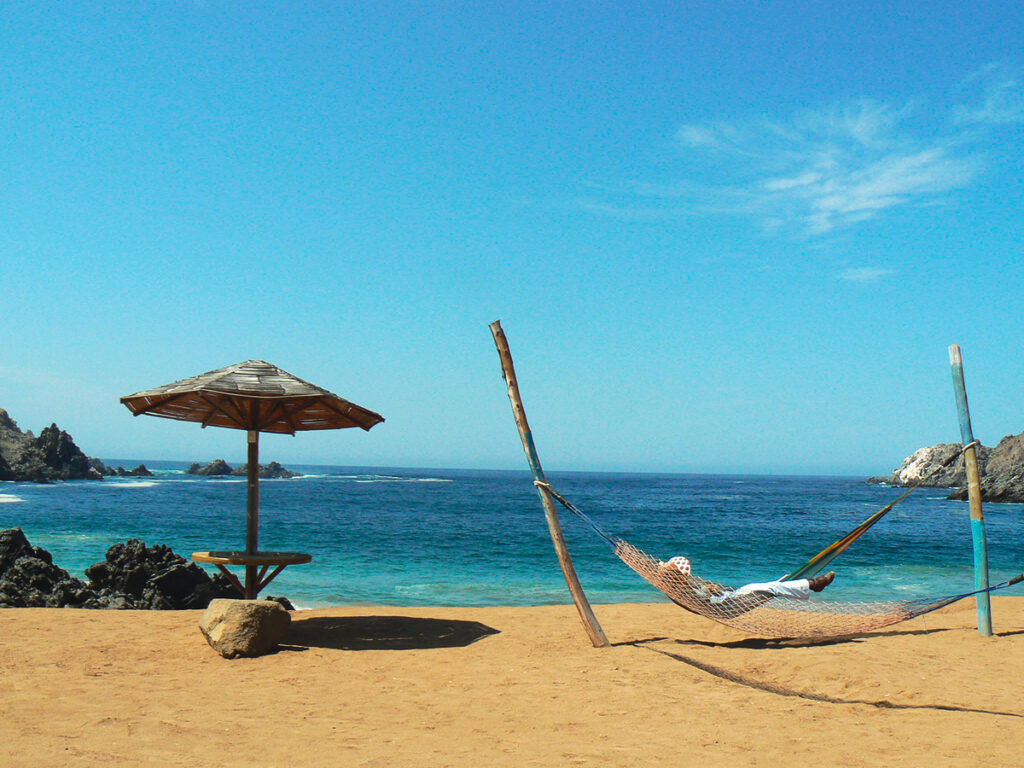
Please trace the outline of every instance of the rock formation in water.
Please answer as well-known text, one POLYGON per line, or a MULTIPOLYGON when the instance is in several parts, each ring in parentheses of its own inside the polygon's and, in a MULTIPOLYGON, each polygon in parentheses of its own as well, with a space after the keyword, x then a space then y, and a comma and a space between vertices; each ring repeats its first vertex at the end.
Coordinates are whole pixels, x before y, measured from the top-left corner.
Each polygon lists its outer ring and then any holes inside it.
POLYGON ((58 480, 81 479, 101 479, 103 474, 102 463, 88 457, 76 445, 70 435, 53 424, 45 428, 37 438, 31 431, 23 432, 5 410, 0 409, 0 480, 49 482, 58 480))
MULTIPOLYGON (((276 461, 273 461, 266 465, 259 465, 258 470, 258 475, 260 479, 289 478, 299 476, 299 473, 294 472, 285 468, 276 461)), ((232 471, 232 475, 241 476, 246 476, 248 472, 248 463, 238 466, 232 471)))
MULTIPOLYGON (((238 476, 246 476, 248 471, 248 464, 242 464, 234 469, 222 459, 217 459, 204 466, 193 462, 186 471, 189 474, 204 476, 223 476, 227 475, 238 476)), ((276 478, 288 478, 299 476, 299 473, 293 472, 285 468, 275 460, 266 465, 259 465, 258 475, 261 479, 276 478)))
POLYGON ((108 471, 108 475, 122 477, 150 477, 154 474, 143 464, 139 464, 135 469, 127 470, 122 466, 118 466, 108 471))
MULTIPOLYGON (((982 501, 1024 503, 1024 433, 1004 437, 995 448, 977 446, 982 501)), ((944 463, 960 452, 960 444, 940 444, 920 449, 905 459, 900 467, 887 477, 870 478, 868 482, 905 486, 913 485, 932 471, 937 469, 936 475, 925 484, 929 487, 956 488, 950 495, 949 499, 966 500, 968 496, 964 460, 961 455, 947 467, 941 468, 944 463)))
POLYGON ((216 459, 204 466, 197 463, 193 463, 187 468, 186 473, 201 476, 224 476, 231 475, 233 469, 222 459, 216 459))

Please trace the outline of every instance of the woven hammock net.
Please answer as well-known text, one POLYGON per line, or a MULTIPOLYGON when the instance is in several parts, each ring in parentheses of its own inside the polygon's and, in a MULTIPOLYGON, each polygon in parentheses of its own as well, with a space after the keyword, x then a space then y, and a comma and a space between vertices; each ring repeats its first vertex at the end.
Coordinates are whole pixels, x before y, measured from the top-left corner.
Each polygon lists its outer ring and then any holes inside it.
POLYGON ((626 565, 684 609, 729 626, 757 635, 778 638, 827 638, 863 633, 907 620, 952 603, 963 596, 905 601, 849 602, 810 601, 759 593, 732 595, 733 588, 693 575, 684 575, 674 567, 664 567, 664 563, 621 539, 612 539, 615 553, 626 565))

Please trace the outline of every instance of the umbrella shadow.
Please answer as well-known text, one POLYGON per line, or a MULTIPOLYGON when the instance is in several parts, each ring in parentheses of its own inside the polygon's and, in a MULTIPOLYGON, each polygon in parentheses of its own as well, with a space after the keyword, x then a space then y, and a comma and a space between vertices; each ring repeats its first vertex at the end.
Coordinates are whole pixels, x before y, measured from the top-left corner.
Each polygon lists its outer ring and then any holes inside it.
POLYGON ((293 620, 281 647, 295 649, 314 647, 341 650, 407 650, 464 647, 500 631, 479 622, 448 619, 424 618, 401 616, 355 616, 351 617, 315 617, 293 620))

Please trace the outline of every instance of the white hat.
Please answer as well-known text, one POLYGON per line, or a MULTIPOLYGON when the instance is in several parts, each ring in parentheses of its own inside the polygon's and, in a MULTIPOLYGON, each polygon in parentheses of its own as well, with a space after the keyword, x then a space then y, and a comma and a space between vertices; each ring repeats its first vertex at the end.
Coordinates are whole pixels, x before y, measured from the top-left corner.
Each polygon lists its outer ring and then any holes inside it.
POLYGON ((669 565, 673 565, 677 570, 685 576, 689 576, 691 573, 691 566, 690 562, 687 558, 680 556, 672 557, 668 562, 669 565))

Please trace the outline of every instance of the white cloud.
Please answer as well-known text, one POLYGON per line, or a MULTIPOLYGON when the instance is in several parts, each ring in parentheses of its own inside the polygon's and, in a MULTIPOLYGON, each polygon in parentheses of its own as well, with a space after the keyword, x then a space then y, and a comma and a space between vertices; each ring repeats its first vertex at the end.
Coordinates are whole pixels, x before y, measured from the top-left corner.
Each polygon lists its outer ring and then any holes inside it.
POLYGON ((852 282, 865 283, 871 283, 878 282, 893 275, 894 271, 887 268, 865 267, 847 269, 839 275, 839 279, 852 282))
POLYGON ((1006 67, 997 63, 986 65, 965 79, 965 86, 976 88, 980 86, 981 92, 967 103, 958 105, 955 111, 956 118, 962 123, 973 125, 998 125, 1024 122, 1024 88, 1015 74, 1006 67))
POLYGON ((991 136, 996 125, 1024 120, 1024 91, 1005 67, 994 65, 971 75, 945 103, 916 100, 900 104, 863 99, 804 110, 786 117, 767 117, 746 121, 683 124, 673 138, 688 172, 672 181, 624 183, 616 189, 597 190, 578 205, 594 213, 650 219, 688 214, 728 214, 749 218, 765 228, 816 236, 855 226, 901 208, 942 203, 975 182, 983 170, 978 144, 991 136))
POLYGON ((908 106, 901 109, 871 101, 805 112, 785 121, 750 125, 732 141, 708 140, 729 160, 740 163, 737 172, 746 179, 730 185, 734 197, 745 202, 744 209, 764 221, 789 221, 807 233, 819 234, 876 217, 889 209, 917 203, 969 185, 976 173, 975 165, 958 155, 954 139, 917 138, 906 125, 913 112, 908 106), (754 155, 755 146, 762 162, 752 163, 746 160, 754 155))
POLYGON ((769 191, 783 191, 792 190, 801 187, 807 187, 816 184, 822 180, 822 175, 814 171, 807 171, 795 177, 772 179, 764 182, 764 188, 769 191))

